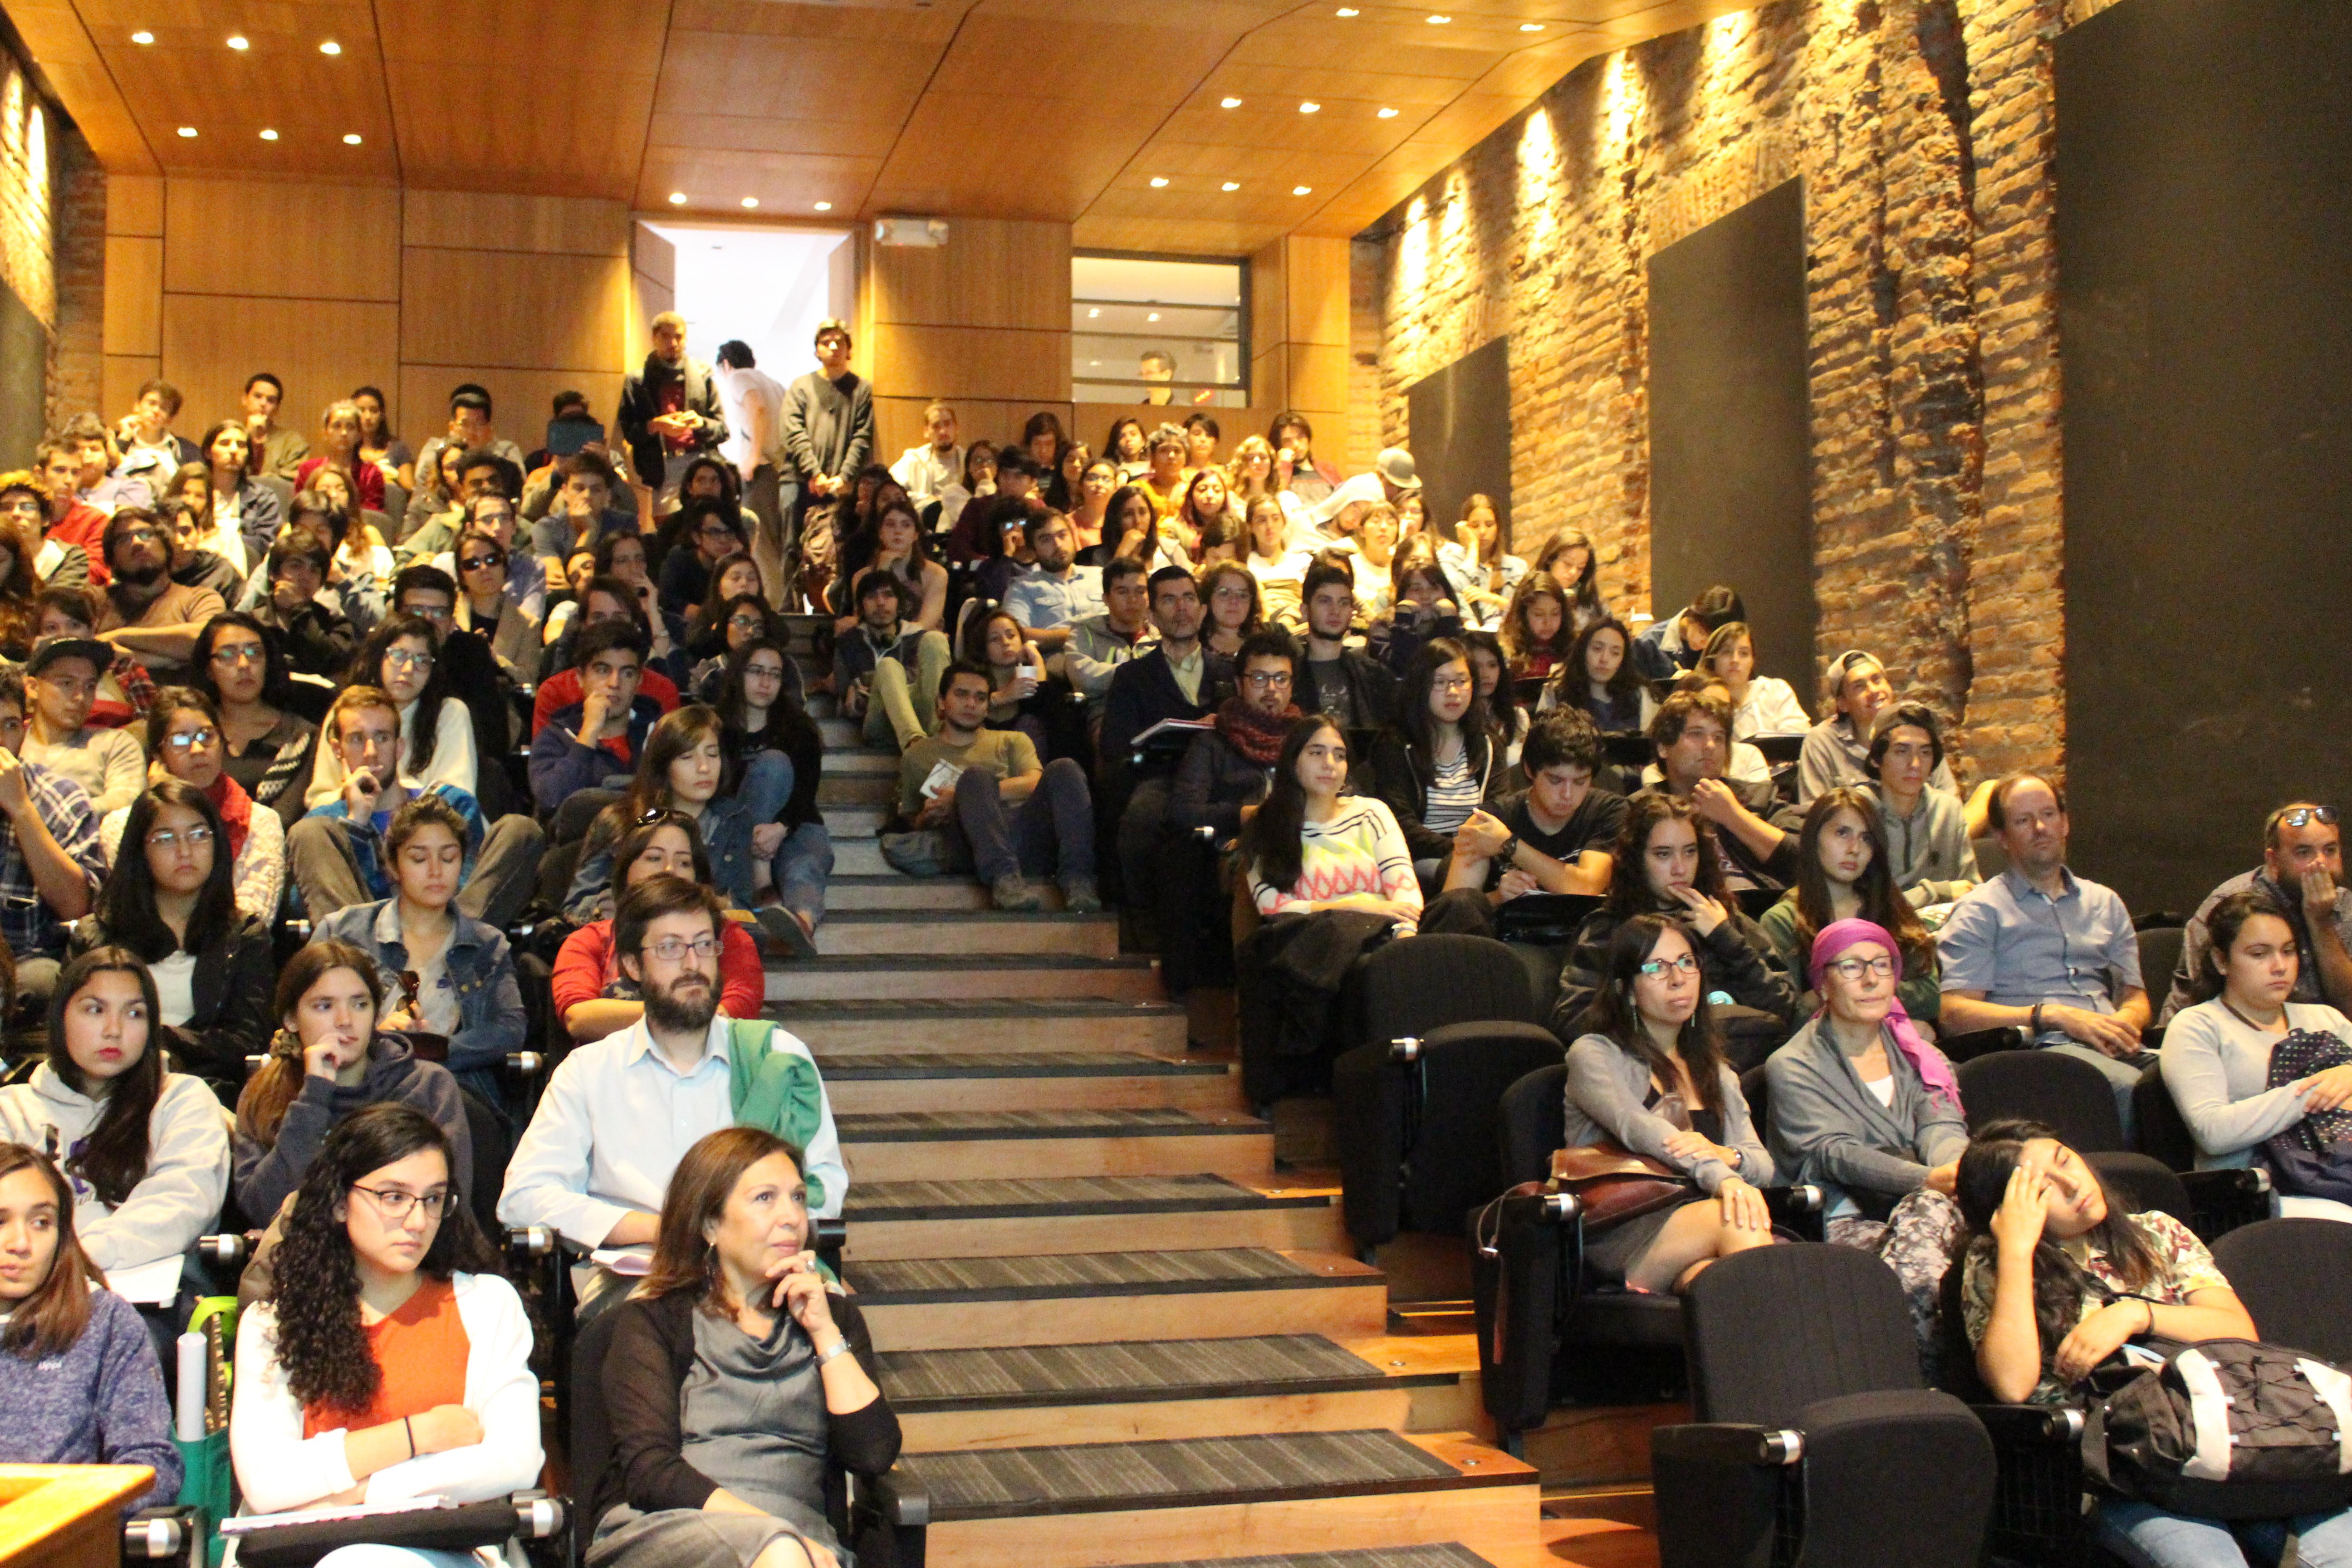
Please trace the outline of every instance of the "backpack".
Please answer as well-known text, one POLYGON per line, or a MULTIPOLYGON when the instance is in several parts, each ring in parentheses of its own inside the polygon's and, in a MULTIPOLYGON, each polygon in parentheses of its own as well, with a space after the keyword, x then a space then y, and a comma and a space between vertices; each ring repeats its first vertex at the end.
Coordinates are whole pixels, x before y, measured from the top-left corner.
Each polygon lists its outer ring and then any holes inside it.
MULTIPOLYGON (((2352 1202, 2352 1111, 2310 1111, 2296 1124, 2265 1141, 2261 1155, 2281 1194, 2352 1202)), ((2299 1081, 2326 1068, 2352 1061, 2352 1048, 2328 1032, 2294 1028, 2273 1047, 2267 1076, 2268 1088, 2299 1081)))
POLYGON ((2215 1340, 2187 1345, 2163 1341, 2130 1347, 2093 1371, 2081 1447, 2085 1474, 2102 1486, 2174 1513, 2215 1521, 2272 1519, 2340 1509, 2352 1502, 2352 1373, 2301 1351, 2246 1340, 2215 1340))

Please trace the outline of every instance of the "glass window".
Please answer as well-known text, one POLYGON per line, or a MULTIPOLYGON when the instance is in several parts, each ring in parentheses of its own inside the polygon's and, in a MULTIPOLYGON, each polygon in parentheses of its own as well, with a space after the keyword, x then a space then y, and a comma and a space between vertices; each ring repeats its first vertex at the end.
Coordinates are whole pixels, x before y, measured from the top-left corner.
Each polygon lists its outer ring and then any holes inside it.
POLYGON ((1077 402, 1125 403, 1160 402, 1181 406, 1244 406, 1247 403, 1245 264, 1240 261, 1198 261, 1082 254, 1072 258, 1073 395, 1077 402))

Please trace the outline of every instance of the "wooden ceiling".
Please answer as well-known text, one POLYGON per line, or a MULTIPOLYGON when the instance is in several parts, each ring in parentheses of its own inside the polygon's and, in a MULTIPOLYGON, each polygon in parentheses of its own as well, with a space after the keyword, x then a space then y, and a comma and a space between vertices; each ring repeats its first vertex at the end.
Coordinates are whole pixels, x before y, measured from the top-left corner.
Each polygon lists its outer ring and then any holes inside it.
POLYGON ((114 173, 278 177, 609 198, 651 212, 776 216, 795 218, 953 215, 1070 220, 1079 247, 1245 255, 1286 233, 1349 236, 1372 222, 1585 58, 1742 8, 1737 0, 1438 0, 1447 22, 1419 7, 1335 0, 478 0, 451 7, 414 0, 0 0, 104 164, 114 173))

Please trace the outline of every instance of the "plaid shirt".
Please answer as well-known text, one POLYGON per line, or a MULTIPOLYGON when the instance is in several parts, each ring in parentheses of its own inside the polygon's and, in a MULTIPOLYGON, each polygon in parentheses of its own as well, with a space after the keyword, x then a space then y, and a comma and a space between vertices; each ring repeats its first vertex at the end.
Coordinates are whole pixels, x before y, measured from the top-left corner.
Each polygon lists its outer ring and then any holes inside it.
MULTIPOLYGON (((59 919, 44 901, 11 823, 0 817, 0 933, 18 961, 37 956, 63 960, 70 924, 59 919)), ((30 762, 21 764, 26 790, 41 820, 69 858, 80 865, 94 900, 106 873, 95 815, 82 787, 60 773, 30 762)))

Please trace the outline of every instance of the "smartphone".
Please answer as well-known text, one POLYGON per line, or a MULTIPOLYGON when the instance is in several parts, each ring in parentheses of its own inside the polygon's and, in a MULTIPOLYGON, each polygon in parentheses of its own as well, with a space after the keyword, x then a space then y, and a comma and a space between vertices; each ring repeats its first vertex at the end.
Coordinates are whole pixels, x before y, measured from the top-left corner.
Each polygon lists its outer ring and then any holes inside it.
POLYGON ((590 444, 604 441, 605 437, 604 427, 594 420, 572 416, 566 416, 551 420, 547 427, 546 447, 550 456, 560 458, 575 455, 590 444))

